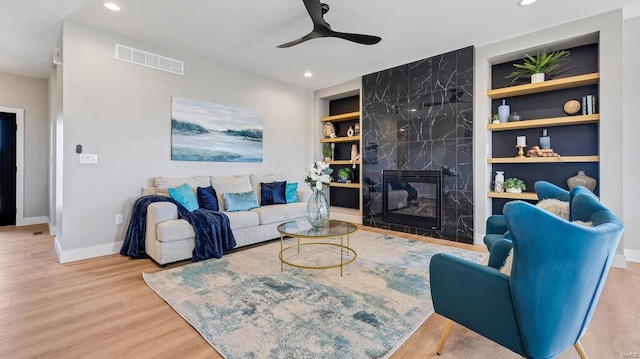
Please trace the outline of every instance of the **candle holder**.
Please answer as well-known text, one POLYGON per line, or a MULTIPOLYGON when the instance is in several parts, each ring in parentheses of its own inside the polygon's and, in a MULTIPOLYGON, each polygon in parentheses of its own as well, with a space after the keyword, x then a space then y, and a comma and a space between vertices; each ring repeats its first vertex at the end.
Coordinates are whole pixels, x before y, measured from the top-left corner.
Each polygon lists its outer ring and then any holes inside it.
POLYGON ((518 149, 518 153, 516 157, 519 158, 525 158, 523 149, 528 146, 524 145, 516 145, 516 146, 518 149))

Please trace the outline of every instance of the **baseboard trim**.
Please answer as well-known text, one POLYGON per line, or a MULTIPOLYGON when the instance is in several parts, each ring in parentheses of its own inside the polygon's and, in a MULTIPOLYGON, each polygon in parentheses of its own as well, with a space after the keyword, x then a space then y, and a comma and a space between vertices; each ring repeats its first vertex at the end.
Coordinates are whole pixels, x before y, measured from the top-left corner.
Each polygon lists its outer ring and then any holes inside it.
POLYGON ((22 223, 21 225, 25 226, 28 225, 43 224, 47 224, 49 221, 48 217, 44 216, 39 216, 41 217, 31 217, 23 218, 22 223))
POLYGON ((628 261, 636 263, 640 263, 640 250, 626 249, 624 250, 625 256, 626 256, 628 261))
POLYGON ((119 253, 120 250, 123 244, 123 241, 113 243, 94 246, 63 251, 59 243, 57 237, 54 242, 56 251, 60 263, 67 263, 72 262, 119 253))

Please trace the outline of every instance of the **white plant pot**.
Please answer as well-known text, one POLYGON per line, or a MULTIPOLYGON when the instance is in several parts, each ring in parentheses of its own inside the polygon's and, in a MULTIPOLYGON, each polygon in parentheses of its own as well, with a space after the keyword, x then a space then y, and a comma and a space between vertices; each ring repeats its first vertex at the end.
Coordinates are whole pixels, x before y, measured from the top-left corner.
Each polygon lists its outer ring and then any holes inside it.
POLYGON ((544 82, 545 80, 545 75, 546 74, 542 73, 531 74, 531 83, 533 83, 544 82))
POLYGON ((521 193, 522 191, 521 189, 513 188, 506 188, 505 191, 509 193, 521 193))

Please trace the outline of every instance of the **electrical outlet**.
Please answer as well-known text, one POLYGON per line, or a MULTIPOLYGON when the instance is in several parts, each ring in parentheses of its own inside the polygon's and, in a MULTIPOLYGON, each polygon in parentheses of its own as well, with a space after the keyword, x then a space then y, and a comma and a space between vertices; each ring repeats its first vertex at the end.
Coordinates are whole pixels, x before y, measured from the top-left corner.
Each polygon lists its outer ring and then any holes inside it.
POLYGON ((123 215, 121 214, 116 214, 115 219, 115 224, 119 224, 117 225, 123 224, 123 215))

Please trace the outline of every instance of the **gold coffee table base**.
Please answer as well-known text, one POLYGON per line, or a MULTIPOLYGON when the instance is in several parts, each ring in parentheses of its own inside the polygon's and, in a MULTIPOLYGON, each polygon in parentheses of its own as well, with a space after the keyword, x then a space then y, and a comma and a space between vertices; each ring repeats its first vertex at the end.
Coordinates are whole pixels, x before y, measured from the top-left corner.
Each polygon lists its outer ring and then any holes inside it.
POLYGON ((357 256, 356 251, 350 247, 349 239, 349 235, 356 232, 357 228, 354 224, 342 221, 331 220, 324 227, 316 228, 309 228, 308 223, 293 221, 287 222, 279 225, 277 229, 281 236, 281 248, 279 253, 279 257, 281 264, 281 271, 284 271, 284 264, 299 268, 308 269, 321 269, 340 268, 340 274, 342 277, 344 266, 354 262, 357 256), (334 264, 316 265, 309 265, 285 259, 285 252, 297 247, 298 254, 301 246, 313 246, 338 247, 340 251, 340 259, 339 263, 334 264), (296 239, 297 243, 289 246, 284 246, 285 237, 291 237, 296 239), (332 243, 327 241, 340 238, 340 243, 332 243), (316 240, 312 242, 301 243, 301 240, 316 240), (324 242, 317 242, 321 240, 324 242))
MULTIPOLYGON (((281 246, 281 250, 279 256, 281 263, 281 270, 282 272, 285 264, 298 268, 309 269, 321 269, 340 268, 340 275, 343 276, 343 267, 355 261, 357 254, 353 249, 342 244, 317 242, 309 243, 299 243, 300 239, 298 237, 298 243, 287 247, 281 246), (299 253, 300 246, 312 246, 310 245, 325 246, 333 246, 341 248, 340 263, 330 265, 316 266, 305 265, 288 261, 284 259, 284 252, 293 248, 297 248, 299 253), (346 261, 344 261, 345 253, 346 252, 347 257, 350 257, 350 253, 353 253, 353 257, 346 261)), ((284 240, 283 236, 281 236, 281 244, 284 240)))

